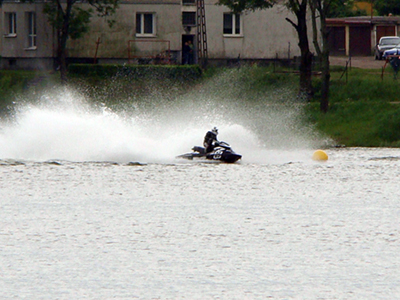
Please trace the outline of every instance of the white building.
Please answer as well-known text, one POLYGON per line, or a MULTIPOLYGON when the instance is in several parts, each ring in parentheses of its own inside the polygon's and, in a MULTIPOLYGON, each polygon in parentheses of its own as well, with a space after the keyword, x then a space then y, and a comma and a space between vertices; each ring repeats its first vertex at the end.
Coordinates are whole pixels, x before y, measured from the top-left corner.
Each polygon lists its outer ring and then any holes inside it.
MULTIPOLYGON (((96 59, 96 63, 122 63, 144 61, 150 57, 155 57, 169 49, 172 54, 173 62, 181 64, 183 47, 186 41, 192 41, 197 55, 198 40, 199 12, 196 0, 127 0, 121 2, 116 14, 111 18, 115 20, 114 26, 110 28, 104 18, 92 17, 89 31, 83 38, 76 40, 69 40, 67 48, 68 61, 92 62, 96 59)), ((205 11, 206 41, 200 40, 202 46, 205 42, 209 62, 220 62, 224 63, 228 60, 244 59, 248 60, 289 59, 300 55, 296 30, 284 18, 289 18, 296 22, 295 16, 282 5, 277 5, 271 9, 234 15, 227 7, 214 4, 217 0, 205 0, 205 11)), ((57 44, 55 32, 47 22, 46 17, 43 13, 43 1, 31 3, 12 0, 2 2, 0 18, 2 31, 0 46, 0 67, 4 69, 39 68, 49 69, 53 67, 57 44)))

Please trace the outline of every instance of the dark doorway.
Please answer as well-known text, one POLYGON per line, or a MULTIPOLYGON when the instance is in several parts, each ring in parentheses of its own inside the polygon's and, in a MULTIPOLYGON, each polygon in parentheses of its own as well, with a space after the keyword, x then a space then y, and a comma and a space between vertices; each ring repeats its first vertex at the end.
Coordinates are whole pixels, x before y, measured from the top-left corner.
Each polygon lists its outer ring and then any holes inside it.
POLYGON ((194 35, 182 35, 182 64, 193 64, 196 62, 197 56, 196 54, 195 37, 194 35))
POLYGON ((395 26, 377 26, 376 29, 376 39, 375 43, 378 44, 381 37, 384 36, 396 36, 395 31, 395 26))
POLYGON ((372 54, 371 45, 371 32, 370 27, 366 26, 351 26, 350 29, 350 38, 349 36, 350 42, 350 55, 355 56, 368 56, 372 54))
POLYGON ((345 28, 344 26, 342 27, 330 27, 329 30, 329 34, 328 41, 330 53, 332 55, 346 55, 345 34, 345 28))

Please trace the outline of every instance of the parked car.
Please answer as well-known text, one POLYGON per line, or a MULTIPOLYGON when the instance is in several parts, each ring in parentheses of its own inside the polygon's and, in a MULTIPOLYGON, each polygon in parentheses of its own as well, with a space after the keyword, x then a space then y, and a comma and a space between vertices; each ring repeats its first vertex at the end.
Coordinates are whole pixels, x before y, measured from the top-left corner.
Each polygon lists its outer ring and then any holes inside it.
POLYGON ((399 44, 394 47, 388 50, 385 50, 382 56, 385 59, 389 57, 387 56, 394 55, 400 55, 400 44, 399 44))
POLYGON ((400 37, 396 36, 383 36, 385 37, 381 37, 378 44, 376 45, 375 50, 375 59, 377 60, 381 60, 383 56, 384 51, 387 50, 391 49, 395 47, 399 44, 400 44, 400 37))

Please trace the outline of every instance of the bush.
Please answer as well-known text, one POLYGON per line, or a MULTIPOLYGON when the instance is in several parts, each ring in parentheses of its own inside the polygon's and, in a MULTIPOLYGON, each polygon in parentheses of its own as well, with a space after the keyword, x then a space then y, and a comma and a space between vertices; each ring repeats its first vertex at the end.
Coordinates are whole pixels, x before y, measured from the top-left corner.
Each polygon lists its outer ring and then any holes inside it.
POLYGON ((11 111, 14 104, 16 95, 20 94, 27 90, 28 86, 28 82, 36 77, 36 72, 32 71, 16 71, 2 70, 0 73, 0 118, 7 114, 11 111))
POLYGON ((380 118, 379 117, 378 136, 384 141, 392 143, 400 140, 400 109, 398 109, 394 111, 386 111, 382 114, 380 118))
POLYGON ((400 140, 400 135, 396 135, 396 131, 400 133, 400 109, 395 105, 388 103, 369 102, 357 101, 343 102, 333 103, 330 107, 328 113, 324 114, 319 111, 319 105, 316 103, 310 104, 307 109, 310 122, 315 123, 317 128, 332 138, 340 145, 369 147, 386 146, 394 146, 394 142, 400 140))
POLYGON ((197 65, 183 66, 147 65, 115 65, 105 64, 101 65, 89 64, 71 64, 68 68, 69 74, 73 76, 87 76, 92 77, 94 76, 102 78, 121 76, 129 76, 132 80, 147 79, 166 79, 182 81, 190 81, 199 79, 202 75, 202 69, 197 65))

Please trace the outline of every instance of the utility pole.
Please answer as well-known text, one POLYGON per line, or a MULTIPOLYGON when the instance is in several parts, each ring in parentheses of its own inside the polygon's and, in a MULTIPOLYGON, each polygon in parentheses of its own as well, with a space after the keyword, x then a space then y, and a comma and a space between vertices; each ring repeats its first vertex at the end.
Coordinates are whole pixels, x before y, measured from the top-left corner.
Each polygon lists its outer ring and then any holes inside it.
POLYGON ((197 42, 198 62, 200 66, 205 67, 207 64, 208 55, 207 46, 207 37, 206 28, 205 7, 204 0, 196 0, 197 8, 197 42))

